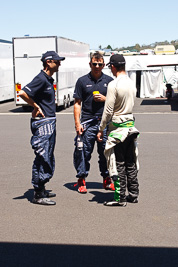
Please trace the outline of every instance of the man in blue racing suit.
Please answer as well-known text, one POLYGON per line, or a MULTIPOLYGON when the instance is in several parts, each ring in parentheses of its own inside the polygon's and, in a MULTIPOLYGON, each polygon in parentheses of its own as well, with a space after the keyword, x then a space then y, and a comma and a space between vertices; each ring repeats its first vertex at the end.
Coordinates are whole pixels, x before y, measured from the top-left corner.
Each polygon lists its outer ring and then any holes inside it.
POLYGON ((103 154, 107 138, 106 129, 104 131, 104 137, 101 143, 97 141, 97 136, 99 124, 101 119, 104 107, 106 96, 108 83, 114 79, 109 76, 104 74, 102 71, 105 65, 103 56, 99 52, 95 52, 91 57, 90 64, 91 72, 79 78, 76 84, 74 94, 75 103, 74 106, 74 113, 75 127, 77 135, 75 139, 74 164, 77 173, 76 177, 78 178, 78 193, 87 193, 85 179, 88 175, 90 167, 90 161, 92 152, 93 152, 95 141, 97 142, 97 151, 99 155, 99 167, 101 175, 103 178, 103 187, 107 190, 114 190, 114 185, 110 177, 108 177, 109 173, 108 173, 106 160, 104 154, 103 154), (79 143, 83 143, 79 149, 78 145, 79 143))
POLYGON ((45 190, 45 185, 52 177, 54 172, 55 166, 54 151, 56 135, 56 117, 55 113, 56 109, 55 100, 55 93, 53 85, 54 80, 51 76, 56 72, 57 72, 62 60, 66 59, 60 56, 54 51, 47 51, 44 55, 43 53, 41 60, 43 64, 44 69, 28 84, 19 92, 19 96, 30 105, 34 108, 32 112, 31 126, 31 130, 33 135, 31 139, 31 144, 35 154, 35 159, 33 163, 32 170, 32 184, 34 188, 34 197, 32 201, 34 204, 49 205, 54 205, 57 203, 49 198, 57 195, 45 190))

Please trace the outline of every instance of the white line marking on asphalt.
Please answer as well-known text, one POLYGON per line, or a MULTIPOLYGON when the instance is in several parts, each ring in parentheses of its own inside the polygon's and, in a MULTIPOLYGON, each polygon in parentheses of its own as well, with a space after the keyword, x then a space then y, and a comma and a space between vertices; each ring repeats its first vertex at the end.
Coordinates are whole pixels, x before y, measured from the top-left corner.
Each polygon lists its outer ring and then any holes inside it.
POLYGON ((10 115, 14 116, 17 115, 15 116, 20 115, 29 115, 30 117, 30 114, 24 113, 0 113, 0 116, 4 115, 8 116, 12 116, 10 115))
POLYGON ((56 113, 56 115, 73 115, 73 112, 69 112, 71 113, 56 113))
POLYGON ((164 134, 178 134, 178 132, 139 132, 142 134, 161 134, 159 135, 164 134))
MULTIPOLYGON (((133 113, 133 115, 178 115, 178 112, 146 112, 148 113, 144 112, 146 113, 142 112, 144 113, 133 113)), ((31 115, 31 113, 25 113, 22 112, 18 113, 0 113, 0 115, 31 115)), ((66 113, 56 113, 56 117, 58 115, 73 115, 73 112, 70 112, 66 113)))
MULTIPOLYGON (((11 116, 16 115, 26 115, 31 116, 31 113, 26 113, 20 112, 22 113, 0 113, 0 115, 6 115, 8 116, 13 115, 11 116)), ((56 116, 59 115, 73 115, 73 113, 59 113, 61 114, 57 113, 56 112, 56 116)))
POLYGON ((162 114, 162 115, 166 114, 173 115, 178 115, 178 111, 177 113, 175 112, 145 112, 141 113, 133 113, 134 116, 135 114, 138 115, 136 114, 141 115, 154 115, 158 114, 158 115, 162 114))

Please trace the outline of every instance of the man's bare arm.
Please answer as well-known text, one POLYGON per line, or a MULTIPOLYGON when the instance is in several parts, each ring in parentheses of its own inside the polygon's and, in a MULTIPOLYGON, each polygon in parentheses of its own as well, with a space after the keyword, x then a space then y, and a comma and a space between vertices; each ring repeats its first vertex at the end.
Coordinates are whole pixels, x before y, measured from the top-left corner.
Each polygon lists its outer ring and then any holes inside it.
POLYGON ((77 135, 81 135, 83 131, 83 127, 80 122, 81 106, 81 100, 79 99, 75 99, 74 108, 74 113, 75 127, 77 134, 77 135))

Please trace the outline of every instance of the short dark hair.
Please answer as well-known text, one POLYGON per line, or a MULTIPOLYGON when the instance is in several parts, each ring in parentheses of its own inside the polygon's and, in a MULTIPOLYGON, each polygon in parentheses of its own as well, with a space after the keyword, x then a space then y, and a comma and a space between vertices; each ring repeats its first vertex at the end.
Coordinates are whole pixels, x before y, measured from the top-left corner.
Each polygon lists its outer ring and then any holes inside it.
MULTIPOLYGON (((45 69, 47 66, 48 65, 47 60, 45 61, 43 61, 43 68, 45 69)), ((52 60, 48 59, 49 62, 52 62, 52 60)))
POLYGON ((120 64, 122 65, 116 66, 114 64, 114 66, 117 70, 118 72, 123 71, 125 71, 125 64, 120 64))
POLYGON ((91 63, 93 58, 99 59, 103 59, 103 63, 104 62, 104 58, 102 54, 98 51, 95 52, 90 55, 90 61, 91 63))
POLYGON ((43 63, 43 68, 45 69, 47 65, 47 62, 45 60, 43 63))

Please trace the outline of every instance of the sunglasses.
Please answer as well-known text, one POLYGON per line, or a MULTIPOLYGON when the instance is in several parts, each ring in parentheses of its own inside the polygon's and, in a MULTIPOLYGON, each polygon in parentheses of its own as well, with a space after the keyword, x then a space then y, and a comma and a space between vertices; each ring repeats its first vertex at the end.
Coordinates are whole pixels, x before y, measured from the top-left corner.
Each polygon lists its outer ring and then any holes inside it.
POLYGON ((98 65, 100 67, 104 66, 103 65, 103 63, 92 63, 92 65, 96 67, 98 65))

